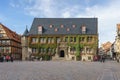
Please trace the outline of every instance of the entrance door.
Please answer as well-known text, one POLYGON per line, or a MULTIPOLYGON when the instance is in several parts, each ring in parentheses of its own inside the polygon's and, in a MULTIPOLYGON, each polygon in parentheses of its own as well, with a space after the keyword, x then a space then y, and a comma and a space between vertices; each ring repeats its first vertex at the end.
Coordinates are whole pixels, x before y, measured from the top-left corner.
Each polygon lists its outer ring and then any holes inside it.
POLYGON ((65 56, 64 51, 65 50, 61 50, 60 53, 60 57, 64 57, 65 56))
POLYGON ((114 52, 113 51, 112 57, 115 58, 117 57, 116 53, 114 52))

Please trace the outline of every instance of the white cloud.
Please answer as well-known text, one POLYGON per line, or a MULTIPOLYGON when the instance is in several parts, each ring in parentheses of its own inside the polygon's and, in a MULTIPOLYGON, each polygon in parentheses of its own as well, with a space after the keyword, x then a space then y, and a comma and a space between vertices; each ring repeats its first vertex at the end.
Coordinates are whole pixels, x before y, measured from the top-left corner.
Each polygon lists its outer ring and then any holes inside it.
POLYGON ((62 14, 63 18, 69 18, 71 16, 70 12, 67 11, 62 14))
POLYGON ((54 9, 56 9, 52 6, 54 5, 53 0, 36 0, 33 6, 31 7, 29 6, 24 9, 26 10, 31 14, 29 15, 40 17, 40 16, 47 17, 54 17, 55 15, 54 9))
POLYGON ((119 6, 120 1, 119 0, 115 0, 117 1, 111 2, 106 6, 97 6, 97 5, 90 8, 86 10, 86 13, 90 13, 90 15, 93 15, 94 17, 94 15, 98 17, 99 21, 98 24, 99 22, 99 35, 100 41, 99 39, 100 43, 102 43, 108 41, 114 42, 113 41, 115 40, 116 32, 116 24, 119 23, 120 23, 120 19, 119 16, 120 18, 120 13, 119 9, 120 5, 119 6))
POLYGON ((15 4, 11 2, 9 5, 14 8, 18 8, 20 6, 17 4, 15 4))
POLYGON ((75 14, 79 12, 79 7, 81 6, 76 5, 70 6, 70 3, 69 5, 62 2, 63 1, 51 0, 36 0, 35 3, 36 4, 33 4, 33 6, 24 7, 26 8, 24 9, 28 12, 25 12, 29 15, 36 17, 62 17, 67 18, 72 16, 75 17, 75 14))
POLYGON ((119 0, 117 0, 112 2, 111 2, 107 4, 106 5, 106 6, 95 5, 91 7, 86 7, 85 9, 85 13, 81 14, 82 13, 77 14, 77 17, 98 17, 99 36, 99 42, 100 44, 105 42, 109 41, 113 42, 115 40, 116 32, 116 24, 120 23, 120 9, 119 11, 120 4, 119 6, 120 2, 119 0))
POLYGON ((81 4, 77 3, 76 5, 71 3, 70 4, 66 2, 67 3, 57 0, 29 0, 28 3, 32 5, 26 5, 28 6, 24 7, 25 10, 27 15, 30 15, 36 17, 62 17, 66 18, 71 17, 78 17, 76 18, 85 17, 98 17, 99 35, 99 40, 100 38, 99 42, 101 43, 105 43, 103 42, 109 41, 113 42, 115 38, 116 32, 116 24, 119 23, 120 23, 120 12, 119 7, 120 7, 119 3, 120 5, 120 0, 110 0, 110 1, 105 4, 107 5, 102 5, 98 4, 100 5, 94 4, 96 5, 89 6, 90 0, 85 0, 85 1, 88 6, 82 6, 81 4))
POLYGON ((76 16, 74 15, 79 13, 79 6, 75 5, 75 6, 63 8, 60 12, 61 12, 61 17, 65 18, 74 17, 76 16))

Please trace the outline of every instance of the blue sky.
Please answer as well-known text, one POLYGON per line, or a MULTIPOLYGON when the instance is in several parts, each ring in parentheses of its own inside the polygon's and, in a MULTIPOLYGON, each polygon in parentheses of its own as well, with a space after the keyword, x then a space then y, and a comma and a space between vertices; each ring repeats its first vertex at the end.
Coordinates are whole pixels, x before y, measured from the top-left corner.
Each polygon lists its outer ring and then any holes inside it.
POLYGON ((101 44, 107 41, 111 41, 112 43, 115 39, 116 33, 116 24, 120 23, 120 5, 120 0, 1 0, 0 3, 0 22, 2 23, 12 30, 20 34, 24 34, 23 33, 26 27, 27 24, 28 28, 29 29, 30 29, 32 22, 34 18, 35 17, 44 18, 48 17, 51 18, 58 18, 56 17, 63 18, 76 18, 91 17, 89 18, 97 17, 98 19, 99 43, 101 44))

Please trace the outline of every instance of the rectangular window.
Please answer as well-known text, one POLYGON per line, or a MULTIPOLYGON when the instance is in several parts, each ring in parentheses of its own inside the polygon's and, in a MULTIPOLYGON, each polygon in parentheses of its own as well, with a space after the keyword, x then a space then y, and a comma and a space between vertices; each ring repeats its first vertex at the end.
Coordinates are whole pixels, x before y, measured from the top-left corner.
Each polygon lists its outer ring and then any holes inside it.
POLYGON ((75 52, 77 50, 75 49, 77 48, 74 47, 70 48, 71 53, 72 52, 75 52))
POLYGON ((0 53, 2 49, 2 48, 1 46, 0 49, 0 53))
POLYGON ((37 49, 36 48, 32 48, 32 53, 37 53, 37 49))
POLYGON ((54 38, 51 37, 50 39, 50 43, 54 43, 54 38))
POLYGON ((65 37, 65 42, 68 42, 68 37, 65 37))
POLYGON ((60 43, 61 39, 60 41, 60 38, 57 38, 57 43, 60 43))
POLYGON ((3 37, 3 34, 0 34, 0 38, 3 37))
POLYGON ((43 52, 43 48, 39 48, 39 52, 42 53, 43 52))
POLYGON ((3 39, 2 44, 6 44, 6 41, 4 40, 3 39))
POLYGON ((45 38, 41 37, 40 39, 40 43, 45 43, 45 38))
POLYGON ((46 38, 44 38, 44 43, 46 43, 46 38))
POLYGON ((51 38, 48 38, 48 43, 51 43, 51 38))
POLYGON ((48 52, 51 52, 53 50, 50 48, 48 48, 48 52))
POLYGON ((4 53, 4 47, 0 47, 0 52, 3 53, 4 53))
POLYGON ((2 43, 1 39, 0 41, 0 45, 2 43))
POLYGON ((88 56, 88 60, 91 60, 91 58, 92 57, 88 56))
POLYGON ((84 48, 81 48, 80 51, 81 53, 85 53, 85 52, 84 48))
POLYGON ((47 51, 46 47, 45 49, 44 47, 44 53, 48 52, 47 51))
POLYGON ((74 37, 74 42, 76 42, 76 37, 74 37))
POLYGON ((8 53, 10 52, 9 49, 10 51, 9 47, 5 47, 5 52, 8 53))
POLYGON ((73 37, 70 37, 70 42, 73 42, 73 37))
POLYGON ((80 42, 84 42, 85 41, 85 37, 80 37, 80 42))
POLYGON ((91 48, 86 48, 86 53, 91 53, 91 48))
POLYGON ((41 37, 40 39, 40 43, 46 43, 46 38, 45 37, 41 37))
POLYGON ((87 42, 92 42, 92 37, 87 37, 87 42))
POLYGON ((36 38, 32 38, 32 43, 37 43, 38 41, 38 39, 36 38))
POLYGON ((8 39, 6 42, 7 45, 10 45, 10 41, 8 39))

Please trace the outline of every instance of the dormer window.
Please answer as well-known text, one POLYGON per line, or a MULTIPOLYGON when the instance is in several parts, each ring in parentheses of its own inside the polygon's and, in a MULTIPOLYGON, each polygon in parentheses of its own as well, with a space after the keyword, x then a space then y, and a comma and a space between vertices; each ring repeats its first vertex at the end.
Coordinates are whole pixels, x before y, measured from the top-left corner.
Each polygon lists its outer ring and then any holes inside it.
POLYGON ((67 31, 70 31, 69 27, 68 29, 67 27, 67 31))
POLYGON ((63 26, 65 25, 61 25, 61 28, 65 27, 63 26))
POLYGON ((52 25, 48 26, 51 28, 54 26, 52 25))
POLYGON ((42 34, 43 30, 43 27, 42 26, 38 26, 38 34, 42 34))
POLYGON ((85 34, 86 32, 86 26, 82 26, 82 33, 85 34))
POLYGON ((59 31, 57 30, 59 29, 55 28, 55 32, 59 31))
POLYGON ((73 28, 77 27, 75 26, 77 25, 72 25, 73 28))

